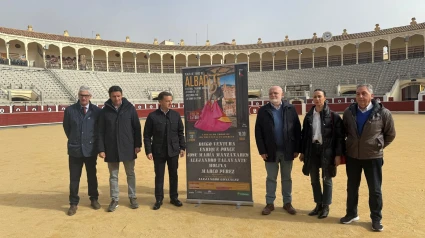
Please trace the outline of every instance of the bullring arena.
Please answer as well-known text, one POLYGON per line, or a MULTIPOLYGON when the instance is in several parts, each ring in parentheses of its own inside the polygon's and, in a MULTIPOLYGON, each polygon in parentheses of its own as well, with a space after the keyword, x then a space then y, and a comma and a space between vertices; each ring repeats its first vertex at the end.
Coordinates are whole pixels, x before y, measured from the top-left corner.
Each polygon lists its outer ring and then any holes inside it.
MULTIPOLYGON (((378 24, 369 32, 328 35, 314 34, 310 39, 292 40, 287 37, 281 42, 263 43, 259 38, 257 44, 238 45, 235 40, 228 44, 187 46, 182 39, 178 45, 154 40, 153 44, 132 43, 129 37, 123 42, 102 40, 99 34, 93 39, 70 36, 66 30, 62 36, 38 32, 31 26, 24 30, 0 27, 0 142, 1 147, 0 224, 1 237, 270 237, 284 236, 291 237, 373 237, 425 237, 424 175, 425 163, 422 158, 425 153, 423 144, 425 103, 425 57, 424 53, 425 23, 419 23, 413 18, 405 25, 382 30, 378 24), (103 208, 95 212, 89 205, 85 172, 81 177, 80 190, 81 200, 77 214, 71 217, 67 216, 69 176, 66 149, 66 140, 61 123, 64 109, 75 101, 79 86, 85 84, 93 89, 93 103, 100 107, 107 98, 107 87, 116 84, 122 86, 125 96, 135 105, 143 126, 146 115, 158 107, 156 97, 161 90, 171 91, 175 96, 173 107, 183 114, 183 98, 181 68, 188 66, 199 66, 245 62, 249 65, 249 93, 252 175, 254 206, 241 207, 203 204, 197 205, 185 203, 181 208, 174 207, 165 199, 161 210, 154 212, 151 208, 154 202, 154 176, 153 165, 141 152, 136 162, 137 194, 141 207, 136 210, 129 209, 124 174, 120 173, 120 207, 113 213, 106 212, 109 200, 108 170, 105 162, 98 158, 99 201, 103 208), (265 167, 256 149, 253 129, 258 108, 267 102, 267 89, 273 85, 281 85, 285 92, 285 98, 296 107, 301 119, 312 104, 311 97, 313 89, 319 87, 328 91, 328 103, 333 110, 341 112, 355 99, 353 93, 357 83, 368 83, 374 85, 376 98, 392 111, 397 132, 396 140, 385 150, 385 161, 383 172, 383 195, 384 199, 383 220, 385 231, 379 234, 371 233, 368 203, 368 192, 364 177, 360 188, 359 207, 360 221, 349 225, 339 224, 339 219, 345 215, 346 177, 344 164, 338 167, 338 174, 334 181, 333 203, 328 218, 322 220, 306 215, 314 206, 309 178, 301 174, 301 162, 295 161, 292 175, 293 183, 293 205, 299 212, 294 217, 284 212, 280 194, 275 204, 277 208, 270 216, 261 216, 261 210, 265 204, 265 167)), ((179 190, 181 201, 186 198, 185 159, 181 157, 179 190)), ((165 188, 169 185, 166 177, 165 188)))

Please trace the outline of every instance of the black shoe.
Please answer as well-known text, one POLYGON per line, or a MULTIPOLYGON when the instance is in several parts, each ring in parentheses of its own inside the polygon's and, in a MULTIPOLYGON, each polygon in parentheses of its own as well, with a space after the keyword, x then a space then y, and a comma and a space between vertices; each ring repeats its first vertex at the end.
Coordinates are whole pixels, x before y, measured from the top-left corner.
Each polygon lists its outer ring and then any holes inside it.
POLYGON ((328 216, 329 212, 329 205, 323 205, 322 207, 322 211, 319 212, 318 218, 321 219, 326 218, 328 216))
POLYGON ((162 201, 156 201, 156 202, 153 207, 153 210, 157 210, 160 209, 160 208, 163 203, 162 201))
POLYGON ((317 204, 315 208, 307 215, 311 216, 314 216, 319 214, 322 210, 322 206, 321 204, 317 204))
POLYGON ((97 199, 92 199, 91 202, 91 207, 95 210, 97 210, 101 208, 101 207, 97 199))
POLYGON ((170 203, 178 207, 181 207, 183 204, 177 199, 172 199, 171 198, 170 203))
POLYGON ((118 201, 112 200, 108 208, 108 212, 112 212, 116 210, 116 209, 119 205, 118 206, 118 201))
POLYGON ((382 221, 372 221, 372 229, 373 231, 377 231, 380 232, 384 230, 384 228, 381 222, 382 221))
POLYGON ((356 216, 347 215, 346 216, 340 219, 340 223, 344 224, 348 224, 354 221, 358 221, 359 220, 359 216, 355 215, 356 216))

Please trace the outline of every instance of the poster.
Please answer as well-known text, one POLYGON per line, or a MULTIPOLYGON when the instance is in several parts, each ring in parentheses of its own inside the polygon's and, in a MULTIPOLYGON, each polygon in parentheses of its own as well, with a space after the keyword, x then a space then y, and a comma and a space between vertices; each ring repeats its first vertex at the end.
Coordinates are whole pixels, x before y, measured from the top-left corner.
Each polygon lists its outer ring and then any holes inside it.
POLYGON ((185 68, 182 70, 184 99, 185 131, 187 143, 186 155, 187 183, 187 201, 195 203, 213 203, 224 204, 253 205, 252 192, 250 143, 248 101, 248 85, 247 64, 233 64, 231 65, 221 65, 185 68))

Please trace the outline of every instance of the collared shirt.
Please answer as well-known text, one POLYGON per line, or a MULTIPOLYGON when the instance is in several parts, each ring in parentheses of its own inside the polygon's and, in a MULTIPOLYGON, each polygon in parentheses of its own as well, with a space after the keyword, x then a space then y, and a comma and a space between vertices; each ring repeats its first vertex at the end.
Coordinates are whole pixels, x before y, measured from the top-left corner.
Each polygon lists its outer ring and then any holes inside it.
POLYGON ((84 107, 86 108, 86 114, 89 110, 89 104, 86 105, 86 106, 83 106, 80 104, 82 110, 84 107))
POLYGON ((364 113, 372 109, 373 107, 372 102, 370 102, 368 106, 364 109, 361 109, 359 106, 358 109, 363 113, 364 113))
POLYGON ((279 110, 280 109, 282 105, 282 101, 281 100, 279 106, 276 107, 273 103, 269 103, 277 110, 279 110))
POLYGON ((320 112, 317 112, 315 109, 313 113, 313 114, 312 133, 313 138, 312 140, 313 142, 317 140, 321 145, 322 143, 321 124, 321 121, 320 112))
POLYGON ((169 111, 169 109, 166 110, 168 111, 163 111, 161 107, 160 109, 162 113, 163 112, 165 116, 169 111))
POLYGON ((118 111, 122 104, 121 102, 121 104, 117 106, 115 105, 113 105, 116 111, 118 111))

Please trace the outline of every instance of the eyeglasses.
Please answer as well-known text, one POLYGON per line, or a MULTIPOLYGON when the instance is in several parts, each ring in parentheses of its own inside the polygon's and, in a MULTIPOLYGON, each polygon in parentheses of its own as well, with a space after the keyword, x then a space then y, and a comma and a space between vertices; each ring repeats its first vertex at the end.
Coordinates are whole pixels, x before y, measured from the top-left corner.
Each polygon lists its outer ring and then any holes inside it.
POLYGON ((79 97, 83 98, 87 98, 92 96, 90 95, 85 95, 79 94, 79 97))

